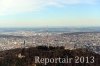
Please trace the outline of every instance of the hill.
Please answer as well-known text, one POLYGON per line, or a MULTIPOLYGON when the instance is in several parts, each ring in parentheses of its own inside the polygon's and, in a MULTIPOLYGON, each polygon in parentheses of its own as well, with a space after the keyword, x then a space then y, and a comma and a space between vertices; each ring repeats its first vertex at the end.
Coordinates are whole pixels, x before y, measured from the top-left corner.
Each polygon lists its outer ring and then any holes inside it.
MULTIPOLYGON (((49 66, 100 66, 100 55, 90 51, 87 49, 81 49, 67 50, 69 49, 65 50, 64 47, 53 47, 49 46, 51 47, 41 46, 37 46, 39 47, 22 48, 15 49, 3 51, 0 52, 0 66, 46 66, 44 65, 49 66), (65 59, 63 58, 69 58, 67 57, 75 59, 70 62, 66 63, 50 63, 45 64, 45 61, 44 63, 43 60, 43 58, 48 58, 51 59, 52 62, 53 62, 53 58, 61 58, 65 59), (35 57, 37 57, 37 56, 41 58, 42 58, 40 61, 42 61, 43 63, 35 63, 35 59, 36 61, 35 57)), ((59 61, 58 59, 57 62, 60 62, 59 61)), ((63 62, 63 60, 60 61, 61 62, 63 62)))

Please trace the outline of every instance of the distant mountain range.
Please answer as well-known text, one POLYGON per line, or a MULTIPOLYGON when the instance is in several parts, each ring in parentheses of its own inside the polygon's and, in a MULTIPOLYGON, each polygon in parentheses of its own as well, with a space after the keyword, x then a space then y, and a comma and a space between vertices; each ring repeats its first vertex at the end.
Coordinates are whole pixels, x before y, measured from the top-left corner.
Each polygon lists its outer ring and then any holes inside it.
POLYGON ((0 28, 0 32, 10 32, 23 31, 28 31, 41 32, 100 32, 100 27, 49 27, 45 28, 47 27, 44 27, 40 28, 0 28))

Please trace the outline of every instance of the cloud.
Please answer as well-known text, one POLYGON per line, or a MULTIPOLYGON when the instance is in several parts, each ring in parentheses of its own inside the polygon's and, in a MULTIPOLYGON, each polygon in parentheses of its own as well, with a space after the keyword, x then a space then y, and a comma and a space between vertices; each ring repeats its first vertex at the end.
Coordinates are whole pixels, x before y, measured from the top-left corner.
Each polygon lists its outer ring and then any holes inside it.
POLYGON ((43 1, 39 0, 1 0, 0 5, 0 15, 14 14, 22 12, 25 12, 36 11, 42 8, 43 6, 44 5, 45 5, 43 1))
POLYGON ((92 4, 97 4, 95 3, 99 0, 81 0, 81 3, 92 4))
POLYGON ((32 12, 39 11, 47 6, 52 6, 61 7, 69 4, 73 4, 86 3, 93 3, 97 0, 0 0, 0 15, 8 15, 21 13, 26 12, 32 12))

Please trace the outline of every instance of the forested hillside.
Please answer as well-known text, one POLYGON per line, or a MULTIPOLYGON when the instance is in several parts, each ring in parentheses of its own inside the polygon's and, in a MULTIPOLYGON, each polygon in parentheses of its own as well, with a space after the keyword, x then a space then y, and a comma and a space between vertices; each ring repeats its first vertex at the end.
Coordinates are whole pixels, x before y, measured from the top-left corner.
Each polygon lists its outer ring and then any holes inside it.
MULTIPOLYGON (((86 49, 80 49, 68 50, 66 49, 65 51, 64 47, 51 47, 41 46, 37 46, 39 47, 24 48, 15 49, 3 51, 0 52, 0 66, 44 66, 46 65, 43 63, 37 63, 36 65, 35 60, 35 56, 38 56, 42 58, 55 58, 59 57, 64 58, 70 57, 68 58, 75 58, 75 56, 82 57, 83 55, 83 57, 89 57, 94 56, 94 63, 89 63, 91 62, 87 63, 86 64, 87 60, 86 62, 86 58, 85 59, 84 63, 80 63, 79 61, 79 63, 75 63, 73 60, 72 63, 48 63, 46 66, 100 66, 100 55, 97 54, 90 51, 86 49)), ((89 61, 91 61, 91 58, 89 58, 89 61)))

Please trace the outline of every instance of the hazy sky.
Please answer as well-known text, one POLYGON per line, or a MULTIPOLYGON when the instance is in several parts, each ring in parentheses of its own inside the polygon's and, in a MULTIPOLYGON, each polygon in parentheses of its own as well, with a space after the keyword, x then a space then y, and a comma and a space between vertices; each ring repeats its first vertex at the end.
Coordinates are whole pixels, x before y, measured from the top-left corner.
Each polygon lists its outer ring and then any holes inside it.
POLYGON ((0 0, 0 27, 38 27, 55 26, 64 26, 68 27, 73 26, 100 26, 100 0, 0 0))

